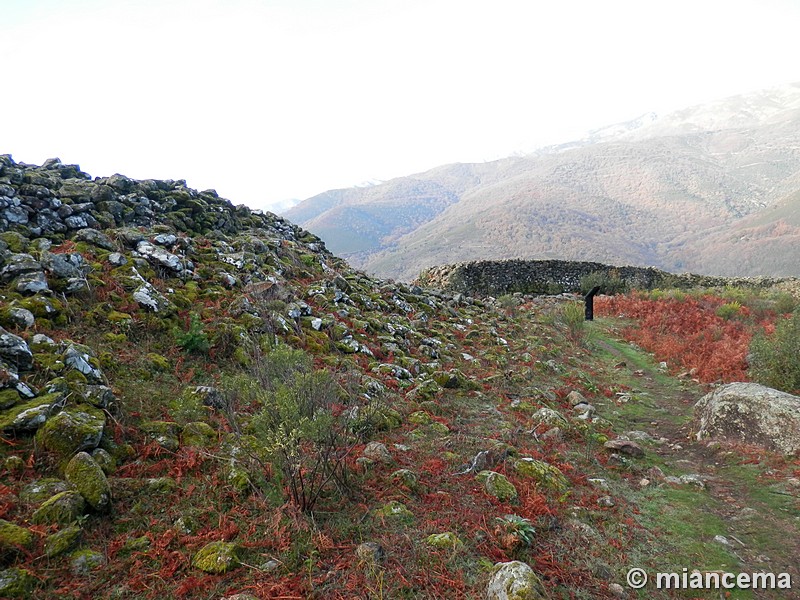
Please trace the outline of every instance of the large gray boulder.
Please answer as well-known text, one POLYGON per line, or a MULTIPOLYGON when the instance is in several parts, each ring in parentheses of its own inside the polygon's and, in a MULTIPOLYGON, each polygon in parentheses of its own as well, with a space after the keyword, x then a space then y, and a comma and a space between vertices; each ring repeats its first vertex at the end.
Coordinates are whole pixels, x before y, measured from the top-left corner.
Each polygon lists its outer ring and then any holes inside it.
POLYGON ((720 387, 700 399, 694 408, 696 424, 697 439, 718 438, 758 445, 788 455, 800 455, 800 397, 783 392, 755 383, 732 383, 720 387))

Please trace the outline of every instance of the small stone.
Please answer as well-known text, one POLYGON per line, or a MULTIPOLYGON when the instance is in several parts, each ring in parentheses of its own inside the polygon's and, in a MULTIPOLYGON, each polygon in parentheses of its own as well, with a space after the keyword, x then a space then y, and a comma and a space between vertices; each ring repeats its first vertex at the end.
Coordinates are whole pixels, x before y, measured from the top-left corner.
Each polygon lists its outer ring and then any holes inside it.
POLYGON ((0 327, 0 358, 15 366, 21 371, 27 371, 31 369, 33 365, 33 356, 31 351, 24 339, 16 335, 11 333, 0 327))
POLYGON ((412 471, 408 469, 400 469, 393 472, 390 477, 394 481, 399 482, 400 484, 413 491, 418 490, 419 485, 418 476, 412 471))
POLYGON ((14 286, 17 291, 22 294, 32 295, 50 291, 50 287, 47 284, 47 278, 42 271, 37 271, 30 273, 23 273, 18 277, 14 286))
POLYGON ((528 564, 518 561, 502 563, 496 563, 493 569, 493 574, 486 591, 486 600, 548 600, 549 597, 541 580, 528 564))
POLYGON ((574 390, 567 395, 566 399, 570 406, 574 408, 576 406, 580 404, 589 404, 588 400, 579 392, 574 390))
POLYGON ((109 263, 113 266, 118 267, 123 266, 128 263, 127 257, 118 252, 113 252, 108 255, 107 259, 109 263))
POLYGON ((609 450, 617 452, 635 458, 641 458, 645 456, 644 450, 637 444, 629 440, 619 439, 610 440, 604 444, 604 447, 609 450))
POLYGON ((609 586, 609 591, 614 597, 621 598, 626 598, 627 594, 623 586, 617 583, 610 583, 609 586))
POLYGON ((731 542, 724 536, 720 535, 716 535, 713 539, 713 541, 724 546, 731 546, 731 542))
POLYGON ((39 504, 51 498, 56 495, 69 489, 69 485, 64 481, 54 478, 45 478, 26 484, 22 489, 19 494, 20 501, 27 504, 39 504))
POLYGON ((615 503, 612 497, 608 496, 604 496, 599 498, 598 498, 597 502, 598 506, 609 508, 615 506, 615 503))
POLYGON ((394 463, 394 459, 384 444, 376 441, 373 441, 368 443, 363 452, 363 456, 375 462, 380 462, 386 464, 390 464, 394 463))
POLYGON ((76 452, 84 450, 92 450, 98 446, 102 437, 105 425, 105 416, 103 412, 93 407, 83 406, 68 407, 48 419, 42 427, 37 431, 36 438, 37 443, 46 451, 54 454, 59 461, 69 460, 76 452))
POLYGON ((12 307, 8 309, 7 316, 9 323, 17 327, 24 329, 30 329, 35 323, 35 318, 32 312, 26 309, 18 307, 12 307))
POLYGON ((204 447, 210 447, 215 445, 218 440, 217 432, 208 424, 204 422, 191 422, 184 427, 181 434, 181 438, 183 445, 187 446, 204 447))
POLYGON ((358 560, 368 564, 380 564, 386 559, 386 553, 382 546, 375 542, 364 542, 357 547, 355 552, 358 560))
POLYGON ((62 393, 53 393, 38 397, 26 403, 16 405, 4 412, 0 417, 0 429, 18 432, 33 432, 45 423, 53 405, 63 399, 62 393))
POLYGON ((567 424, 566 418, 557 411, 549 408, 543 407, 533 413, 532 418, 535 422, 551 425, 558 425, 562 426, 567 424))
POLYGON ((103 554, 89 549, 74 551, 70 556, 70 568, 73 574, 77 576, 87 576, 95 569, 105 564, 105 558, 103 554))

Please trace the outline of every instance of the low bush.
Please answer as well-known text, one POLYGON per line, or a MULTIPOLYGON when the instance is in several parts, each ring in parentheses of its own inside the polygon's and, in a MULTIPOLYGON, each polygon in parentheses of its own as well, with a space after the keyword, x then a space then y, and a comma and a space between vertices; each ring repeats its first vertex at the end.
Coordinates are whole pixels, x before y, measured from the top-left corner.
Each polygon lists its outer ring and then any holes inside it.
POLYGON ((800 309, 796 309, 790 317, 778 319, 772 332, 764 331, 754 336, 750 348, 749 360, 751 377, 756 381, 770 387, 793 393, 800 393, 800 309))

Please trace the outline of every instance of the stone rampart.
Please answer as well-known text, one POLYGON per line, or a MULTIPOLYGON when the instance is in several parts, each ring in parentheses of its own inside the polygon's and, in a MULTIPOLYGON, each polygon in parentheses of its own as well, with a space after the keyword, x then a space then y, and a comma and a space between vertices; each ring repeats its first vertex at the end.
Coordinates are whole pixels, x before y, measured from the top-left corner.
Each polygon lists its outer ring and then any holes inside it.
POLYGON ((501 261, 477 261, 432 267, 423 272, 416 281, 421 285, 475 295, 497 296, 510 293, 541 294, 581 291, 582 283, 590 277, 599 283, 603 281, 620 283, 629 289, 720 287, 731 285, 756 288, 769 287, 788 280, 784 278, 731 278, 689 274, 674 274, 651 267, 615 266, 594 262, 551 260, 505 260, 501 261))

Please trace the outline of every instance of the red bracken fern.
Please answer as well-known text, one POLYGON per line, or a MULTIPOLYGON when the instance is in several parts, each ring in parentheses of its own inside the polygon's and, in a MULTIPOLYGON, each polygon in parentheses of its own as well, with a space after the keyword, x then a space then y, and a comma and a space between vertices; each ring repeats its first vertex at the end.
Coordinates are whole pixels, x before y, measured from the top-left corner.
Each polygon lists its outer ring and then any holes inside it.
POLYGON ((635 320, 636 325, 625 328, 622 335, 654 354, 658 360, 666 361, 672 370, 694 370, 695 376, 704 383, 717 382, 748 381, 746 354, 755 328, 767 326, 769 323, 756 323, 747 307, 739 308, 739 319, 725 319, 716 313, 726 300, 710 295, 695 297, 651 299, 641 294, 623 296, 603 297, 596 300, 596 311, 599 316, 622 316, 635 320))

